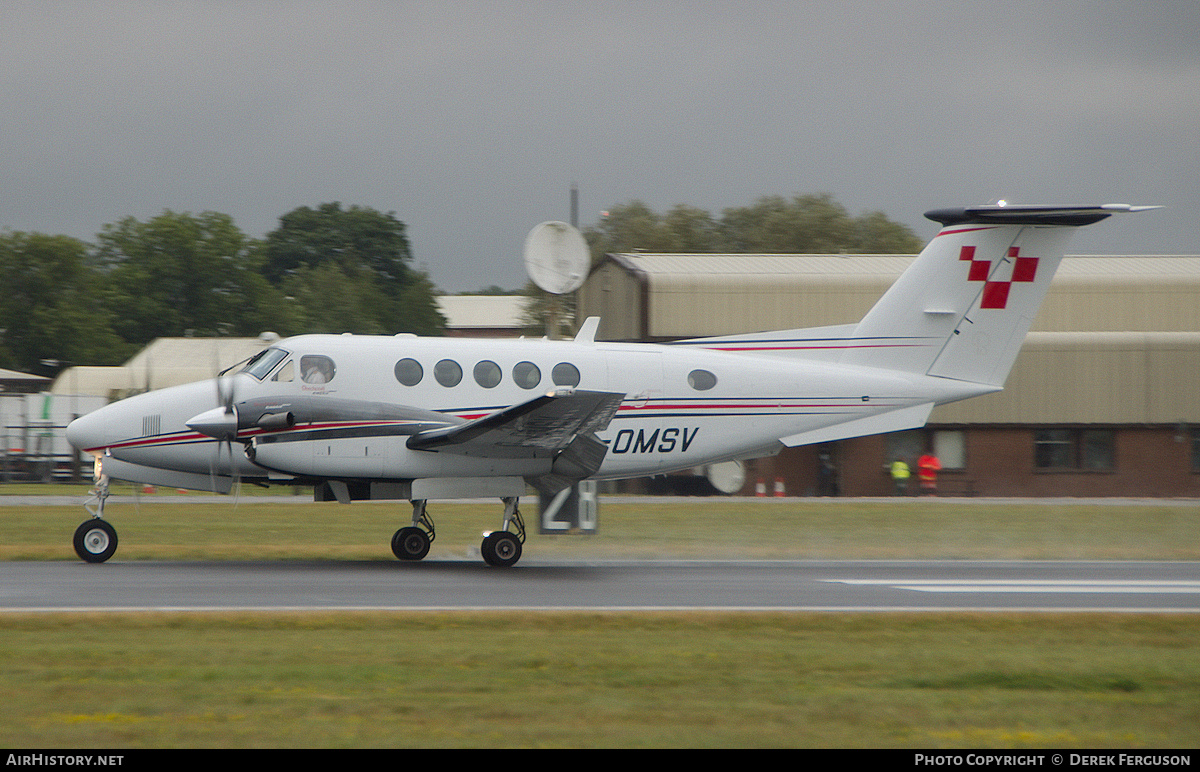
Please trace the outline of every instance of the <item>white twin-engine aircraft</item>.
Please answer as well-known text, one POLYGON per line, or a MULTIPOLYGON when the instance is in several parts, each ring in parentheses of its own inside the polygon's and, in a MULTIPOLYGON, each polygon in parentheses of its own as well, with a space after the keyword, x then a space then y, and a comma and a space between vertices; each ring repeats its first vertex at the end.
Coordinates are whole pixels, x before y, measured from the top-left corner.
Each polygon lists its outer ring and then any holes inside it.
POLYGON ((1121 205, 1066 207, 991 205, 926 213, 944 227, 859 324, 645 344, 596 342, 597 318, 589 318, 573 341, 306 335, 278 341, 233 372, 211 381, 170 388, 122 400, 71 422, 68 441, 96 458, 97 488, 73 543, 85 561, 104 562, 116 551, 117 534, 102 517, 109 478, 228 493, 238 479, 259 484, 312 484, 343 502, 366 499, 406 499, 412 502, 412 521, 393 535, 392 552, 403 561, 425 557, 436 532, 424 505, 431 499, 499 497, 505 504, 501 528, 484 537, 481 554, 489 565, 512 566, 520 557, 526 533, 516 503, 529 484, 547 495, 585 479, 615 479, 659 474, 727 460, 768 456, 788 447, 921 427, 935 405, 1000 391, 1075 229, 1117 213, 1152 208, 1121 205))

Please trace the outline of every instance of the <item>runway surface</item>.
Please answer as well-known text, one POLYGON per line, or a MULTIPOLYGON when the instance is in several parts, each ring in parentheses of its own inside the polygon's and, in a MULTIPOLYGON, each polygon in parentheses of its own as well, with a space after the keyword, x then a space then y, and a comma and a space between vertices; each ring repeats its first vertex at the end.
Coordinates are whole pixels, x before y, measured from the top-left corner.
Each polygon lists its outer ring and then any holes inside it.
POLYGON ((568 564, 527 560, 512 569, 497 569, 469 560, 402 563, 397 561, 127 562, 116 560, 97 565, 72 562, 0 562, 0 611, 188 610, 489 609, 793 610, 828 611, 1041 611, 1200 612, 1200 562, 786 561, 611 561, 568 564))

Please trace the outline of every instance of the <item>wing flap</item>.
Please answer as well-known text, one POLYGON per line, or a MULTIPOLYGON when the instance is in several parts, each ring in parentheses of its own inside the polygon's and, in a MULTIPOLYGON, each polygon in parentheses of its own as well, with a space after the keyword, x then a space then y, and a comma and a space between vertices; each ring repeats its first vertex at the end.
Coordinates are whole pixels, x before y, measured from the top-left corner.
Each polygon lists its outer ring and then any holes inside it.
POLYGON ((552 457, 568 447, 581 435, 588 435, 605 430, 625 396, 615 393, 564 389, 546 394, 461 425, 427 430, 411 436, 406 443, 413 450, 440 451, 485 457, 505 458, 552 457))

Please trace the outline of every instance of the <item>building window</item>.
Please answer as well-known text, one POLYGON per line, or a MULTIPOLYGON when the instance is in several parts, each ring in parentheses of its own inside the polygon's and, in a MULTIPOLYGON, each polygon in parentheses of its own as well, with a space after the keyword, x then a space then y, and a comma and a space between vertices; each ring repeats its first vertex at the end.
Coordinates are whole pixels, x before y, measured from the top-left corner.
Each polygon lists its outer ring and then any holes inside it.
POLYGON ((1089 429, 1043 429, 1035 431, 1035 465, 1038 470, 1112 471, 1115 467, 1115 434, 1114 430, 1089 429))
POLYGON ((917 458, 924 452, 925 444, 925 436, 923 430, 908 430, 889 433, 884 435, 886 446, 886 463, 890 463, 896 460, 904 460, 915 470, 917 458))
POLYGON ((938 457, 942 470, 962 470, 966 468, 966 453, 965 432, 961 430, 938 430, 933 433, 932 441, 934 454, 938 457))
POLYGON ((1191 429, 1192 467, 1192 472, 1200 473, 1200 429, 1191 429))

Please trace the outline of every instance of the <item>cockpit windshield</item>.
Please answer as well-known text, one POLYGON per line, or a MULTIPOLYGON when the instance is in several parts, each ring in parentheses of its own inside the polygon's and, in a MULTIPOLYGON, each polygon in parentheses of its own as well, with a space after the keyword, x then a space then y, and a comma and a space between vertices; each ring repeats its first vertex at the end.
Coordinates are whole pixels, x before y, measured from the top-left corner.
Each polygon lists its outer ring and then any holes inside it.
POLYGON ((263 380, 274 368, 279 362, 288 356, 288 352, 273 347, 264 350, 247 361, 245 365, 238 372, 246 373, 259 380, 263 380))

